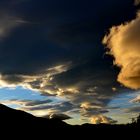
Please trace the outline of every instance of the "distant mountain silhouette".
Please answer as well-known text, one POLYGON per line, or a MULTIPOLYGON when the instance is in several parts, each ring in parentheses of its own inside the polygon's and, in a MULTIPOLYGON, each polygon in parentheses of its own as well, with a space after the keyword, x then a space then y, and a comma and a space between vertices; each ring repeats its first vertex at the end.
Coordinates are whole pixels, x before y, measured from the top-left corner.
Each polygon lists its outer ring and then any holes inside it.
POLYGON ((26 126, 27 128, 32 127, 45 126, 45 127, 50 129, 53 128, 51 129, 59 128, 63 128, 68 126, 69 125, 64 122, 58 119, 49 119, 38 117, 36 117, 23 111, 12 109, 4 105, 0 104, 0 124, 1 124, 0 126, 4 125, 5 127, 8 123, 8 126, 14 126, 19 127, 24 126, 22 127, 26 126))
MULTIPOLYGON (((42 131, 42 133, 45 131, 50 130, 48 131, 55 130, 61 130, 63 131, 68 129, 73 130, 81 130, 82 133, 82 130, 91 130, 87 132, 94 132, 95 135, 97 131, 101 132, 104 131, 104 130, 109 132, 113 130, 122 130, 127 129, 127 130, 136 128, 139 129, 140 127, 140 117, 137 117, 139 118, 133 120, 133 123, 125 125, 109 125, 105 124, 95 125, 89 124, 77 125, 73 126, 66 123, 58 119, 51 119, 36 117, 23 111, 15 110, 0 104, 0 126, 3 130, 7 131, 7 127, 10 130, 14 129, 12 128, 14 127, 20 130, 21 129, 25 128, 26 132, 28 130, 36 130, 33 132, 36 132, 38 130, 42 131)), ((115 131, 115 133, 117 132, 119 131, 115 131)), ((70 130, 69 132, 71 132, 70 130)))

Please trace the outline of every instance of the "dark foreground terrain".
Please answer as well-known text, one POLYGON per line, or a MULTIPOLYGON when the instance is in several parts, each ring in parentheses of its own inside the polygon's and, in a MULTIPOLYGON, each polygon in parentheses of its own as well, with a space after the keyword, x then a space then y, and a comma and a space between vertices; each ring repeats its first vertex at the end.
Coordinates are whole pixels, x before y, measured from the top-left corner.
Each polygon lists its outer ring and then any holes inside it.
POLYGON ((97 125, 87 124, 72 126, 60 120, 56 119, 48 119, 36 117, 25 112, 12 109, 7 107, 3 105, 0 105, 0 133, 2 133, 2 131, 6 132, 10 131, 19 132, 25 133, 24 134, 33 132, 33 136, 34 135, 40 131, 43 134, 47 134, 47 136, 51 133, 53 132, 55 136, 56 133, 54 132, 62 131, 58 134, 66 134, 65 131, 67 131, 70 135, 73 131, 74 133, 78 133, 81 135, 85 133, 96 135, 100 133, 101 136, 105 136, 103 135, 103 131, 106 135, 110 135, 115 134, 115 138, 119 133, 125 134, 124 133, 128 134, 135 130, 135 132, 140 130, 140 120, 139 118, 134 122, 132 124, 122 125, 107 125, 103 124, 97 125))

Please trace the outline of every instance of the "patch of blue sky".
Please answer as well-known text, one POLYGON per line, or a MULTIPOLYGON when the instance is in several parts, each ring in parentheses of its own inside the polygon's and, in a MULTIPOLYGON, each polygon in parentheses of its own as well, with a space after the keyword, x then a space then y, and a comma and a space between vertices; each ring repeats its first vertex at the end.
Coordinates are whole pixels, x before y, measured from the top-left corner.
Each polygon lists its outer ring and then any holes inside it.
POLYGON ((24 100, 43 100, 44 98, 44 96, 41 96, 38 92, 22 88, 23 87, 17 87, 15 88, 1 88, 0 91, 0 101, 3 100, 9 100, 13 99, 24 100))
MULTIPOLYGON (((44 94, 44 96, 38 92, 36 91, 29 90, 18 86, 19 87, 13 88, 0 88, 0 102, 2 103, 4 101, 9 101, 14 99, 15 100, 25 100, 25 101, 29 100, 33 101, 52 100, 51 104, 56 104, 62 102, 66 101, 64 100, 66 99, 54 96, 45 96, 44 94)), ((6 105, 10 107, 10 108, 19 109, 21 106, 17 104, 12 104, 12 103, 10 104, 4 104, 6 105)))
POLYGON ((131 100, 132 100, 138 96, 140 95, 140 91, 135 91, 133 92, 123 93, 117 96, 112 100, 110 102, 108 105, 109 109, 110 108, 108 113, 104 114, 109 117, 110 115, 114 120, 118 120, 118 122, 119 124, 124 123, 126 123, 131 122, 132 118, 134 118, 138 116, 138 113, 134 112, 127 112, 126 110, 130 108, 136 107, 140 107, 140 103, 132 103, 131 100))
POLYGON ((126 108, 132 107, 134 105, 139 105, 140 107, 140 104, 138 104, 130 102, 132 100, 138 96, 140 92, 140 91, 133 91, 135 92, 123 93, 117 96, 112 100, 110 102, 108 105, 109 107, 113 107, 126 108))
POLYGON ((14 88, 1 88, 0 91, 0 101, 9 100, 15 99, 20 100, 44 100, 49 99, 55 102, 59 102, 65 100, 63 99, 58 97, 52 96, 45 96, 44 94, 44 96, 38 92, 36 91, 29 90, 21 87, 18 87, 14 88))

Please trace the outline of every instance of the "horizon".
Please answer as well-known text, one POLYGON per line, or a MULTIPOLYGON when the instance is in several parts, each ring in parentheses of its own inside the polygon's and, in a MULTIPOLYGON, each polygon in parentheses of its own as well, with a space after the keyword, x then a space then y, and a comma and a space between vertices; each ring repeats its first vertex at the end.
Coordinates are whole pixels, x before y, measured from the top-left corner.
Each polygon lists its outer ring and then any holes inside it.
POLYGON ((140 0, 128 0, 124 1, 118 0, 95 1, 89 0, 50 0, 46 1, 40 0, 0 0, 0 103, 15 109, 19 109, 39 117, 47 116, 51 117, 58 116, 63 116, 64 121, 72 125, 88 123, 95 124, 105 123, 110 124, 126 124, 132 121, 132 119, 139 115, 140 111, 140 58, 139 54, 140 50, 140 12, 139 10, 140 0))

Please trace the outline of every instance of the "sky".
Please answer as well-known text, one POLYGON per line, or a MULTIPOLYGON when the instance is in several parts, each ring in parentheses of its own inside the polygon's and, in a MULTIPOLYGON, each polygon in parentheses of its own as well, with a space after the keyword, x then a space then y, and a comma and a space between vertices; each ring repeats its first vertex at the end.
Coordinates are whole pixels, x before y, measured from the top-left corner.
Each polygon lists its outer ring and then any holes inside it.
POLYGON ((140 58, 139 54, 140 50, 140 13, 139 8, 140 0, 108 0, 104 1, 96 0, 36 0, 0 0, 0 103, 4 104, 12 108, 25 111, 39 117, 52 118, 58 118, 72 125, 77 124, 89 123, 96 124, 104 123, 115 124, 115 123, 124 124, 130 122, 132 118, 137 116, 140 112, 140 58))

